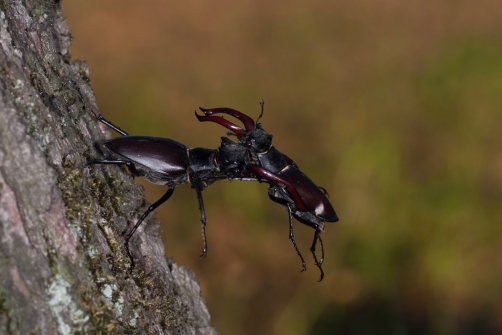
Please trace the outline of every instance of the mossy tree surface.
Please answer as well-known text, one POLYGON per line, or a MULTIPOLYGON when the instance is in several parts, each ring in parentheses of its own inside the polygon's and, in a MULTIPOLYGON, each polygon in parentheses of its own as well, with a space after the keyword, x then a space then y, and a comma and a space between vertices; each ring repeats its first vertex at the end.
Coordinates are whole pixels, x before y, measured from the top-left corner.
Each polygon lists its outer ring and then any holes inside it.
POLYGON ((128 273, 129 261, 124 251, 122 233, 135 222, 147 206, 140 186, 118 167, 86 166, 87 161, 98 155, 95 144, 110 136, 109 131, 101 127, 83 106, 83 100, 97 110, 86 64, 80 61, 71 62, 68 50, 71 37, 59 1, 1 1, 0 6, 0 322, 0 334, 120 334, 124 333, 175 334, 215 334, 209 323, 209 314, 200 295, 200 289, 193 273, 165 259, 162 244, 158 236, 158 225, 147 219, 143 228, 132 240, 132 249, 138 262, 133 274, 128 273))

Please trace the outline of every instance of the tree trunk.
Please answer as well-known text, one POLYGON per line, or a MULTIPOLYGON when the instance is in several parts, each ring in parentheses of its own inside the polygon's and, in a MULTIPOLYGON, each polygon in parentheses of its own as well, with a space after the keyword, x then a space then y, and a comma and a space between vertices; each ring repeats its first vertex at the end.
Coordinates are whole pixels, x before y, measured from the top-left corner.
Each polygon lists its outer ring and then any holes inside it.
POLYGON ((87 161, 100 156, 95 144, 110 136, 109 130, 101 127, 83 105, 83 100, 97 111, 93 94, 88 82, 88 70, 85 62, 75 61, 71 65, 69 51, 70 33, 62 14, 60 1, 38 0, 0 0, 0 270, 0 334, 216 334, 209 324, 209 314, 200 295, 200 289, 193 273, 188 269, 179 267, 171 260, 165 260, 163 245, 158 234, 158 225, 149 218, 131 240, 131 249, 138 263, 132 274, 128 271, 130 263, 125 251, 122 232, 131 227, 147 207, 142 188, 117 166, 86 166, 87 161))

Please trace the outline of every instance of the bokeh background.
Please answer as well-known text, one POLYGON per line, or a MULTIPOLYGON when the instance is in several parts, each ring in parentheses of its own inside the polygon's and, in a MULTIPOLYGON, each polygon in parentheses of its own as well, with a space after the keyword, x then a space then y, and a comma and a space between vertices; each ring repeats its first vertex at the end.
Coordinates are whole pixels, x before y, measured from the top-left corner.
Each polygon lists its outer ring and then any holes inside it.
MULTIPOLYGON (((328 190, 341 221, 328 225, 323 236, 326 254, 324 282, 316 283, 319 275, 308 250, 314 231, 296 222, 295 235, 308 264, 308 272, 300 273, 301 263, 288 238, 287 212, 267 198, 266 185, 221 181, 203 191, 208 220, 209 254, 205 260, 198 257, 202 247, 197 196, 188 186, 178 187, 172 199, 158 210, 156 216, 161 222, 167 255, 196 271, 215 326, 220 334, 502 334, 502 4, 501 0, 409 1, 394 0, 274 1, 187 0, 181 1, 67 1, 62 2, 74 38, 71 48, 73 59, 85 59, 91 67, 91 80, 102 114, 131 133, 174 138, 192 147, 216 148, 226 131, 218 125, 197 122, 193 114, 196 107, 232 107, 257 118, 260 98, 265 100, 264 128, 273 135, 276 147, 294 159, 306 174, 328 190)), ((156 201, 166 189, 144 183, 149 201, 156 201)))

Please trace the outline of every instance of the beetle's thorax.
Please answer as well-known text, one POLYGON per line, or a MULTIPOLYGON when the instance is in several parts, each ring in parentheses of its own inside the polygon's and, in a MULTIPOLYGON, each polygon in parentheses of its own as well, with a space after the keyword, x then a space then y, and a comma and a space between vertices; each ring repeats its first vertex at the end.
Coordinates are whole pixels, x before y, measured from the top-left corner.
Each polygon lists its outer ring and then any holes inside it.
POLYGON ((217 157, 219 153, 218 149, 196 148, 192 148, 188 150, 188 158, 189 162, 187 170, 187 175, 189 183, 195 188, 199 190, 202 190, 217 180, 225 178, 226 176, 220 169, 217 163, 217 157))
POLYGON ((267 170, 273 173, 278 173, 282 170, 288 165, 286 160, 282 154, 272 145, 268 150, 262 153, 257 153, 256 157, 260 165, 267 170))

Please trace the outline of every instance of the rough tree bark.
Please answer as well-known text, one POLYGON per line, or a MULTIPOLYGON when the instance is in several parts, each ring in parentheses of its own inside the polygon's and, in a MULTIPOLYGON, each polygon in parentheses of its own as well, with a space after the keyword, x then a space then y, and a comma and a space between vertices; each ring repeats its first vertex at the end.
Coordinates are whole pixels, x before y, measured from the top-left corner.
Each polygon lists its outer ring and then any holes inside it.
POLYGON ((0 334, 216 334, 209 324, 209 314, 200 296, 200 289, 193 273, 165 258, 163 245, 159 238, 157 225, 150 219, 143 224, 143 228, 132 240, 132 248, 138 261, 135 272, 128 274, 129 261, 124 250, 122 232, 132 225, 147 206, 142 188, 116 166, 86 166, 86 162, 98 155, 94 145, 109 135, 82 106, 84 99, 97 109, 88 78, 88 69, 84 62, 76 61, 71 64, 68 49, 71 37, 58 0, 0 0, 0 334))

